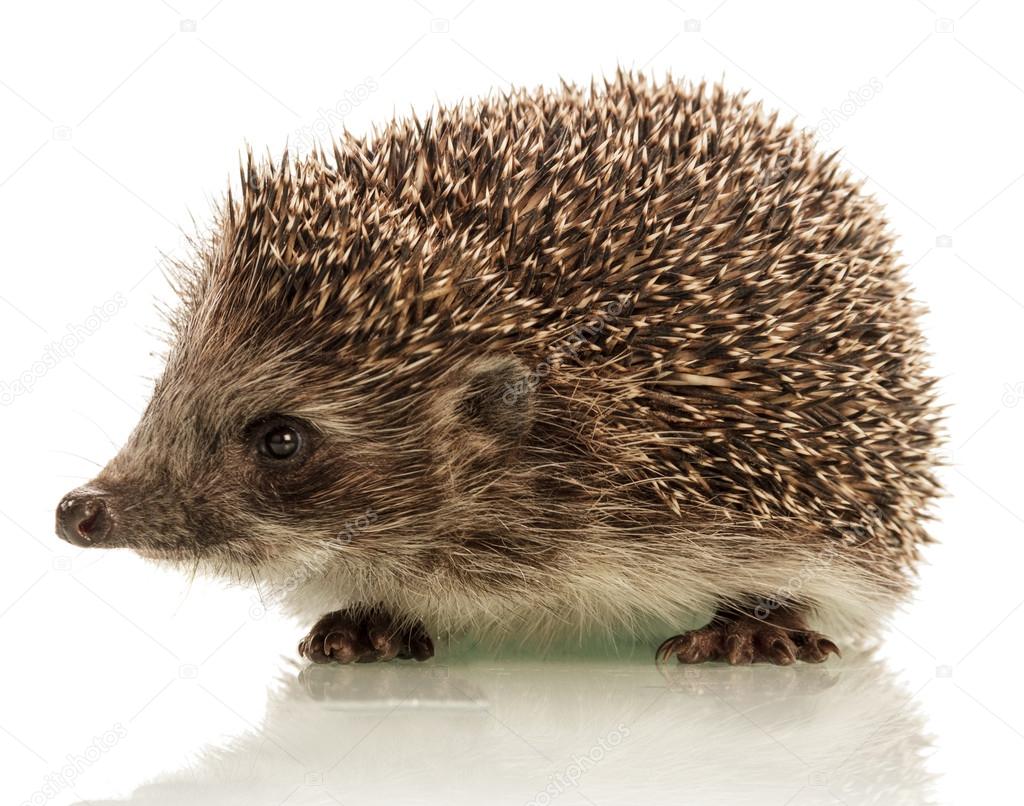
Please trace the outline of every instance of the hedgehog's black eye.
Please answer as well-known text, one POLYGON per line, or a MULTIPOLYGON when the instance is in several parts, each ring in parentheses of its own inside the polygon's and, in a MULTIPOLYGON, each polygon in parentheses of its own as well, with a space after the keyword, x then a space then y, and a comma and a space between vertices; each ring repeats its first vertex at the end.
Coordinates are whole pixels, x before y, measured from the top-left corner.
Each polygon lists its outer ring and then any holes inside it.
POLYGON ((260 444, 261 449, 264 455, 277 459, 283 459, 291 457, 299 449, 301 437, 295 429, 287 425, 275 426, 265 434, 260 444))
POLYGON ((275 416, 257 421, 247 429, 254 448, 259 455, 273 461, 292 460, 305 452, 307 440, 307 430, 302 423, 291 418, 275 416))

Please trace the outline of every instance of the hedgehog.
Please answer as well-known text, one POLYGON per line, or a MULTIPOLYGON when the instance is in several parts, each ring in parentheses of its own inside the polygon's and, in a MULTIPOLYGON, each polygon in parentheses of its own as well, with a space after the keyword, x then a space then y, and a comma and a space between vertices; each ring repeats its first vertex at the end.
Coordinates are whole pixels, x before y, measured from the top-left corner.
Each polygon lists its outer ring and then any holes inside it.
POLYGON ((842 643, 872 640, 911 591, 939 486, 934 473, 942 423, 912 291, 881 206, 804 130, 723 87, 621 72, 586 86, 510 91, 396 120, 363 136, 347 133, 302 155, 242 159, 241 179, 216 207, 212 224, 170 274, 180 303, 170 315, 166 365, 135 431, 93 481, 67 494, 57 508, 57 535, 79 547, 128 547, 151 560, 248 584, 312 627, 298 648, 315 663, 430 658, 439 636, 543 637, 629 636, 650 642, 659 660, 786 663, 825 661, 842 643))

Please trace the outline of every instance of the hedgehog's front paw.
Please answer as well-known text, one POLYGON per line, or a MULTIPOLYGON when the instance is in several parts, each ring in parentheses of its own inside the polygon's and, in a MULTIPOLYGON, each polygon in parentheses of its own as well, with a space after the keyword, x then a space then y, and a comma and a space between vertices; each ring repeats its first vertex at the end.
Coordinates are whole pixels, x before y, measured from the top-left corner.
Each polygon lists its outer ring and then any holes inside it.
POLYGON ((321 618, 298 645, 299 654, 315 663, 337 662, 341 663, 387 661, 396 658, 423 661, 433 656, 433 643, 420 622, 407 627, 392 618, 381 606, 351 608, 330 613, 321 618))
POLYGON ((828 638, 807 628, 800 617, 790 612, 781 612, 762 619, 740 613, 720 613, 705 627, 669 638, 657 650, 656 658, 661 663, 674 655, 680 663, 698 663, 712 661, 725 661, 735 666, 753 663, 769 663, 777 665, 788 665, 798 660, 815 663, 823 662, 831 653, 840 654, 837 646, 828 638))

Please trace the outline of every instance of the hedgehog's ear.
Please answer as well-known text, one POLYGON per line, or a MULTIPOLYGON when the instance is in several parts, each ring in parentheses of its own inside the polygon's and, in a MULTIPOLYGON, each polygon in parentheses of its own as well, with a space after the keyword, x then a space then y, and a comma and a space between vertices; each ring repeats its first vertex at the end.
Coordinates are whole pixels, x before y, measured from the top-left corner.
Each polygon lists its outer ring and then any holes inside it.
POLYGON ((527 367, 513 355, 492 355, 476 359, 459 372, 459 379, 448 402, 457 430, 483 438, 492 445, 508 447, 518 442, 533 426, 533 383, 527 367))

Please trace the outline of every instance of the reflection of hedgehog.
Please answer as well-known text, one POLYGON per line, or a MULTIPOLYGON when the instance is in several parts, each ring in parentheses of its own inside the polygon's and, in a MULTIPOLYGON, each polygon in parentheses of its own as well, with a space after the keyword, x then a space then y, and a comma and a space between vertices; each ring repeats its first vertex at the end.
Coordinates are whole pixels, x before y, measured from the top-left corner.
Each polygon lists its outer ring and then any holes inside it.
POLYGON ((663 653, 685 660, 823 660, 835 645, 808 629, 806 618, 865 633, 908 587, 906 576, 926 536, 919 522, 937 489, 929 470, 936 434, 931 382, 925 375, 915 311, 879 210, 807 137, 718 88, 692 88, 622 75, 601 89, 509 94, 392 125, 368 139, 346 138, 328 155, 245 169, 241 198, 228 198, 212 237, 180 277, 184 305, 173 321, 175 340, 152 401, 129 443, 89 486, 70 493, 58 509, 58 532, 77 545, 131 546, 146 556, 259 582, 298 612, 329 611, 299 647, 313 661, 426 657, 433 651, 427 630, 488 626, 506 631, 635 627, 646 617, 669 621, 714 611, 710 625, 667 641, 663 653))
MULTIPOLYGON (((589 663, 583 676, 577 663, 487 662, 432 667, 393 664, 379 669, 312 666, 271 688, 264 718, 251 717, 260 727, 197 751, 183 769, 165 757, 166 772, 134 788, 124 800, 105 801, 90 793, 90 806, 249 806, 253 804, 414 803, 477 804, 491 802, 544 806, 593 802, 660 804, 883 804, 887 806, 935 804, 936 777, 929 771, 932 740, 926 733, 920 703, 905 684, 879 661, 855 652, 824 666, 803 668, 664 667, 655 675, 634 664, 589 663), (494 716, 514 715, 514 732, 494 716)), ((125 792, 138 772, 107 767, 103 778, 125 792)))

